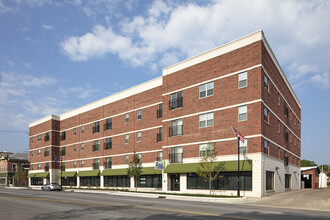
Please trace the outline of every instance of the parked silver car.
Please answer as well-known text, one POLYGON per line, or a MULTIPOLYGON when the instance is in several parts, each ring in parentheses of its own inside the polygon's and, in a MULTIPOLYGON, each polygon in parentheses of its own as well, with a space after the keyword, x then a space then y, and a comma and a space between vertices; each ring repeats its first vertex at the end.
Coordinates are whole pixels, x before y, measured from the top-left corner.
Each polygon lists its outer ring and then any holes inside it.
POLYGON ((56 190, 60 191, 62 190, 62 186, 56 183, 47 183, 41 187, 41 190, 49 190, 51 191, 56 190))

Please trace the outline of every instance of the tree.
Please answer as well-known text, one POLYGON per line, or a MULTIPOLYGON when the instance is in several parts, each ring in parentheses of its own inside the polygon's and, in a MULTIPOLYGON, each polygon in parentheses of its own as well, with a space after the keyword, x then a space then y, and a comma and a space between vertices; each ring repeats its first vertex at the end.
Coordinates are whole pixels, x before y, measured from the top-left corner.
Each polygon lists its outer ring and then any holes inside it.
POLYGON ((330 166, 325 164, 324 165, 320 165, 319 167, 320 171, 324 171, 327 175, 329 178, 330 176, 330 166))
POLYGON ((23 185, 27 185, 28 178, 27 175, 28 177, 27 171, 24 171, 22 167, 23 166, 18 165, 17 167, 17 171, 15 173, 13 177, 16 179, 17 179, 16 185, 20 185, 21 184, 23 185))
POLYGON ((306 167, 317 166, 317 165, 314 161, 306 160, 301 160, 301 167, 306 167))
POLYGON ((137 191, 137 182, 139 177, 142 173, 143 172, 142 170, 143 168, 139 155, 136 154, 134 150, 133 158, 131 162, 129 164, 129 168, 127 170, 127 175, 132 178, 133 176, 134 182, 134 183, 136 191, 137 191))
POLYGON ((209 193, 211 196, 212 186, 212 181, 216 180, 220 171, 223 170, 223 165, 218 163, 216 163, 216 152, 214 148, 212 143, 208 143, 201 153, 201 157, 199 165, 197 168, 197 174, 204 179, 205 182, 208 182, 209 188, 209 193))

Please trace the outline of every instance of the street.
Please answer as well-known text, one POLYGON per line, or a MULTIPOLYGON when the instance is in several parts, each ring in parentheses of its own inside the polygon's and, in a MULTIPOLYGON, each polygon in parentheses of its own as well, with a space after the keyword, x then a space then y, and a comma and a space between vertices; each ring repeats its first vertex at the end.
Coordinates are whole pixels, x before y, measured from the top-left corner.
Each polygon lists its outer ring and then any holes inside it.
POLYGON ((240 205, 217 203, 183 201, 163 199, 123 196, 107 194, 83 193, 64 191, 59 192, 55 191, 44 191, 25 189, 18 189, 0 188, 0 197, 1 219, 11 220, 12 219, 147 219, 155 219, 159 220, 164 219, 330 219, 330 212, 325 212, 305 210, 278 208, 262 206, 240 205))

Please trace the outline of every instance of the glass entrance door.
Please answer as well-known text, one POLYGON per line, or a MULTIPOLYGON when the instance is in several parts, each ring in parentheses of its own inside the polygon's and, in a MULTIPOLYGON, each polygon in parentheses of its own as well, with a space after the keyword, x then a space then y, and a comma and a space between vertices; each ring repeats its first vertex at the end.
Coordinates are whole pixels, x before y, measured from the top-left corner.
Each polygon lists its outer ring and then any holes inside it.
POLYGON ((172 175, 171 176, 171 190, 174 191, 180 191, 180 175, 178 174, 174 174, 172 175))

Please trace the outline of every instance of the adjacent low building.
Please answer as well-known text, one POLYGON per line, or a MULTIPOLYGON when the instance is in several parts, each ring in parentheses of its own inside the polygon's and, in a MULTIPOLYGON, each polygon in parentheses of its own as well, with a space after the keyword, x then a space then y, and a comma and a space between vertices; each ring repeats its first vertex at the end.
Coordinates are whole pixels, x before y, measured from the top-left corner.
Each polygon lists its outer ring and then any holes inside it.
POLYGON ((246 141, 240 144, 240 167, 241 195, 250 196, 261 196, 287 190, 295 190, 300 188, 301 132, 301 105, 261 30, 163 69, 162 76, 58 116, 52 115, 31 123, 29 127, 31 168, 29 172, 29 186, 37 186, 47 182, 60 182, 64 185, 78 187, 129 188, 134 187, 134 181, 126 175, 126 170, 134 152, 138 154, 143 164, 143 172, 137 184, 139 190, 151 190, 167 192, 196 193, 207 193, 208 186, 196 173, 200 157, 207 144, 212 144, 217 153, 217 162, 223 166, 219 178, 213 182, 214 194, 236 195, 238 174, 238 155, 237 140, 232 128, 233 126, 245 136, 246 141), (160 161, 165 165, 163 170, 154 169, 155 161, 160 161))

